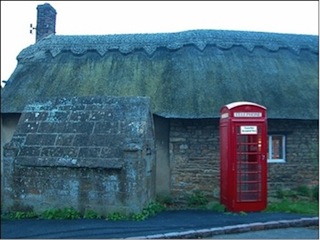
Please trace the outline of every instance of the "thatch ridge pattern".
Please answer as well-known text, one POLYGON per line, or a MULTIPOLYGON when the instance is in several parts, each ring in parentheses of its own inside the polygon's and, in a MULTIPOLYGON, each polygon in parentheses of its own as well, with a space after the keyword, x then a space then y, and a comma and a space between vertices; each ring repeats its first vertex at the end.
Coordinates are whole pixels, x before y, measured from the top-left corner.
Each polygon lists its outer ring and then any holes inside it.
POLYGON ((229 49, 235 46, 241 46, 251 52, 257 47, 262 47, 269 51, 277 51, 281 48, 285 48, 289 49, 296 54, 300 53, 301 49, 306 49, 318 54, 318 36, 310 35, 287 34, 256 32, 221 30, 191 30, 189 31, 171 33, 137 34, 92 35, 51 35, 32 45, 26 48, 18 55, 18 59, 24 58, 32 56, 40 50, 45 51, 49 51, 53 57, 57 56, 61 51, 70 51, 74 54, 79 55, 95 49, 102 57, 109 51, 113 50, 117 50, 124 54, 130 53, 136 50, 144 50, 148 55, 152 55, 158 48, 162 47, 171 50, 177 50, 187 45, 193 45, 201 51, 208 45, 214 45, 219 48, 224 49, 229 49))

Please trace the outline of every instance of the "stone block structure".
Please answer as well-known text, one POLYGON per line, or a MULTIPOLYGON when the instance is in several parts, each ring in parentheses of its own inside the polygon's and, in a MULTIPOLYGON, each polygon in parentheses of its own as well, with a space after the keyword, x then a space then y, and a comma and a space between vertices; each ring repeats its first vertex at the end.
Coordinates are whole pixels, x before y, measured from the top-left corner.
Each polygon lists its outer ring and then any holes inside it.
POLYGON ((111 212, 121 212, 127 214, 141 211, 144 206, 154 199, 155 171, 155 164, 153 118, 149 110, 149 98, 140 97, 75 97, 71 98, 58 98, 42 100, 28 104, 22 114, 12 141, 5 146, 4 155, 4 179, 5 183, 3 207, 5 211, 25 211, 29 210, 40 212, 46 209, 72 207, 82 212, 90 209, 106 215, 111 212))

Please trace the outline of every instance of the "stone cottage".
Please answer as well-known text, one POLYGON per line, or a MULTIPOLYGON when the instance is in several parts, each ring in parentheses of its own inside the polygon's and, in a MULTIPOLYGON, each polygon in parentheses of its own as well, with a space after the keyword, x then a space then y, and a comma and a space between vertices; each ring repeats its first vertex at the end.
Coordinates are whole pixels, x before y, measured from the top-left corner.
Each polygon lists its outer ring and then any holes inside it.
MULTIPOLYGON (((41 170, 41 166, 32 166, 32 161, 39 163, 45 153, 41 151, 30 155, 27 171, 14 172, 17 168, 19 152, 26 142, 18 143, 19 133, 15 128, 29 123, 22 115, 28 113, 34 117, 42 113, 31 107, 40 100, 43 105, 51 99, 65 99, 95 97, 102 98, 133 97, 150 99, 149 105, 144 105, 145 120, 148 108, 153 118, 145 121, 152 126, 155 144, 148 147, 155 157, 154 184, 151 179, 148 183, 155 193, 145 193, 151 200, 155 195, 172 197, 176 203, 183 203, 194 190, 200 190, 210 197, 219 197, 219 112, 221 107, 231 102, 246 101, 257 103, 267 107, 268 125, 268 183, 269 193, 281 188, 318 183, 318 111, 319 69, 318 36, 308 35, 218 30, 195 30, 173 33, 141 34, 93 35, 72 36, 55 34, 56 11, 48 4, 38 6, 37 34, 36 43, 22 50, 17 57, 18 65, 2 90, 1 103, 2 139, 1 158, 5 165, 3 174, 7 180, 4 184, 4 196, 11 196, 4 205, 8 209, 15 203, 24 203, 24 198, 31 194, 31 188, 19 189, 19 184, 10 185, 19 180, 24 182, 31 181, 41 170), (17 187, 16 194, 12 194, 13 186, 17 187), (11 147, 18 146, 15 152, 11 147)), ((50 175, 55 169, 51 166, 45 169, 50 175)), ((51 115, 56 106, 46 110, 51 115)), ((147 151, 144 142, 141 151, 147 151)), ((24 136, 31 134, 24 130, 24 136)), ((77 187, 80 192, 85 190, 77 187)), ((123 108, 131 112, 130 108, 123 108)), ((69 169, 66 165, 64 171, 69 169)))

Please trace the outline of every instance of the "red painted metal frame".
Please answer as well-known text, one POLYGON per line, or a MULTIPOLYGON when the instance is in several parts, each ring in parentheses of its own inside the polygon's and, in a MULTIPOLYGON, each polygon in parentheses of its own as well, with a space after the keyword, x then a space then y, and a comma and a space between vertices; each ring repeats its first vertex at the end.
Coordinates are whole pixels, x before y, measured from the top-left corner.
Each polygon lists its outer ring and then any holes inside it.
POLYGON ((220 111, 221 116, 220 121, 220 202, 225 206, 228 211, 236 212, 245 211, 243 212, 260 211, 265 209, 267 205, 267 123, 266 108, 259 104, 248 102, 236 102, 223 106, 220 111))

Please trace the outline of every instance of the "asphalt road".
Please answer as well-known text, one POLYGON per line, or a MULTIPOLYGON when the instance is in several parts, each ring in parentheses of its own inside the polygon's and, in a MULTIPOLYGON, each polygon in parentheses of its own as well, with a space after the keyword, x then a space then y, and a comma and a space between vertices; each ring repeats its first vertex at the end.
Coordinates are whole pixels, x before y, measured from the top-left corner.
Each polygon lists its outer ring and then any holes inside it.
MULTIPOLYGON (((148 219, 143 221, 109 221, 102 219, 97 219, 91 220, 87 219, 71 220, 54 220, 34 219, 12 220, 1 220, 1 239, 19 238, 44 239, 53 238, 73 239, 77 238, 96 239, 144 237, 148 236, 155 239, 158 234, 158 238, 187 238, 187 235, 179 235, 180 233, 188 231, 193 232, 192 238, 205 238, 202 234, 194 235, 195 231, 206 229, 221 228, 228 226, 238 226, 248 224, 259 223, 263 224, 268 222, 274 224, 269 226, 277 226, 276 221, 281 221, 301 219, 313 217, 308 215, 277 213, 265 213, 261 212, 244 214, 228 214, 202 210, 179 210, 177 211, 166 211, 148 219), (166 236, 163 234, 170 234, 166 236)), ((218 238, 218 235, 210 237, 213 238, 218 238)))
POLYGON ((252 231, 244 233, 230 234, 217 235, 212 237, 212 239, 319 239, 319 228, 317 227, 306 227, 304 228, 298 227, 296 228, 289 228, 273 229, 261 231, 252 231))

